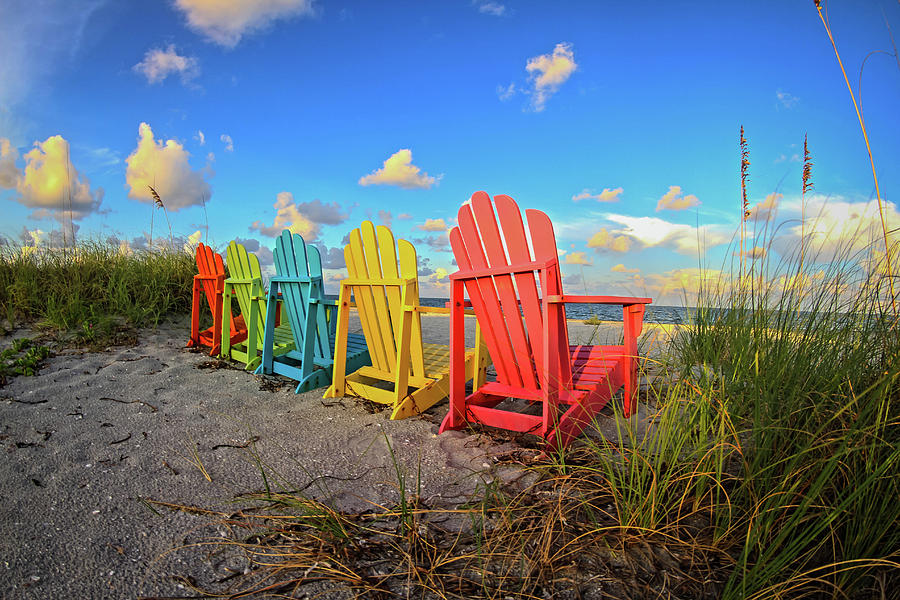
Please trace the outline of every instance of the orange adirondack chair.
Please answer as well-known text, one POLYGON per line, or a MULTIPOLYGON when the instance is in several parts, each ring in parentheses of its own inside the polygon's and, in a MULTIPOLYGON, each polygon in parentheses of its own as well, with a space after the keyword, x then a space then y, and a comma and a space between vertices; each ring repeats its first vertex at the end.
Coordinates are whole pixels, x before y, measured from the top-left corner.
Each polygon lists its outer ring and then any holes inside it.
MULTIPOLYGON (((222 308, 225 274, 223 258, 210 247, 199 243, 196 252, 196 261, 199 273, 194 276, 193 284, 191 330, 187 347, 203 345, 211 347, 210 355, 218 354, 220 347, 222 333, 223 306, 222 308), (203 331, 199 331, 200 306, 201 290, 213 314, 213 325, 203 331)), ((230 319, 231 343, 236 344, 246 339, 247 329, 241 314, 236 317, 229 309, 230 319)))
POLYGON ((637 377, 637 343, 648 298, 601 296, 564 296, 555 237, 549 217, 539 210, 526 210, 531 242, 530 249, 520 210, 511 197, 498 194, 493 203, 486 192, 478 192, 458 211, 458 225, 450 233, 450 243, 460 270, 451 275, 451 322, 450 409, 439 430, 460 429, 472 422, 510 430, 539 434, 554 448, 565 446, 587 426, 618 389, 624 387, 624 407, 626 416, 634 412, 637 377), (619 346, 597 346, 569 345, 564 305, 571 302, 623 305, 624 343, 619 346), (463 328, 464 292, 469 297, 497 373, 496 381, 483 384, 466 397, 463 357, 463 328), (508 397, 543 403, 541 415, 535 415, 494 408, 508 397))

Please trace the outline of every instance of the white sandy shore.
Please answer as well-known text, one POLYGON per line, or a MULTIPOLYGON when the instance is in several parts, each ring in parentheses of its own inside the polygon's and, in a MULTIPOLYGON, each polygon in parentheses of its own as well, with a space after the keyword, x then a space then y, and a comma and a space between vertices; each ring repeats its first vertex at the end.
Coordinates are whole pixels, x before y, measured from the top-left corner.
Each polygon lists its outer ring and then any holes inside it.
MULTIPOLYGON (((499 477, 508 482, 523 473, 493 464, 491 456, 506 449, 486 436, 461 432, 436 435, 447 404, 443 401, 423 416, 394 422, 351 399, 323 402, 321 389, 295 396, 291 384, 272 390, 272 381, 233 368, 210 368, 218 364, 206 354, 185 350, 186 320, 141 332, 137 346, 92 353, 65 351, 47 360, 38 377, 17 377, 0 390, 0 433, 7 455, 0 467, 0 595, 4 598, 132 598, 144 596, 185 596, 188 591, 170 577, 174 574, 190 575, 202 584, 240 566, 198 550, 170 551, 187 543, 225 533, 209 518, 150 506, 147 499, 233 511, 235 495, 263 489, 257 458, 266 466, 272 487, 298 491, 348 511, 397 503, 397 483, 388 443, 413 481, 420 464, 423 496, 433 504, 454 504, 466 499, 479 482, 499 477), (211 482, 204 477, 198 463, 208 472, 211 482)), ((425 341, 447 342, 448 318, 435 316, 422 320, 425 341)), ((569 338, 584 343, 595 327, 572 322, 569 338)), ((617 327, 601 326, 593 343, 613 341, 617 327)), ((600 428, 615 432, 614 417, 608 416, 600 428)), ((0 340, 0 348, 9 346, 10 336, 0 340)))

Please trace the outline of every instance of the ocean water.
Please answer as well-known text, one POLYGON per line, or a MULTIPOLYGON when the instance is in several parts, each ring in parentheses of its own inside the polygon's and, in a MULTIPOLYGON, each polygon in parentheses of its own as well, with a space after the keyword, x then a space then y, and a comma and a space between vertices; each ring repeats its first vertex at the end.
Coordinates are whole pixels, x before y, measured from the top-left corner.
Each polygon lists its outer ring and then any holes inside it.
MULTIPOLYGON (((573 303, 566 305, 566 318, 571 319, 585 320, 594 317, 607 321, 622 321, 622 307, 613 305, 602 305, 573 303)), ((651 323, 680 324, 686 322, 688 317, 688 309, 682 307, 651 304, 647 306, 644 321, 651 323)), ((443 307, 448 300, 447 298, 420 298, 420 303, 425 306, 436 306, 443 307)), ((337 299, 337 296, 328 295, 333 299, 337 299)))

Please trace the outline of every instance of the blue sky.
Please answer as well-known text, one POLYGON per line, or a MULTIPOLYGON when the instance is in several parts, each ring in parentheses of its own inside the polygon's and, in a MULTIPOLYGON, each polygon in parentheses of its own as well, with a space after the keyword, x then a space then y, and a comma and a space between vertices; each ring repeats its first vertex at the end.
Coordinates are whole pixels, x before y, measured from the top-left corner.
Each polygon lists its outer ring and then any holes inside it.
MULTIPOLYGON (((803 137, 808 133, 815 189, 807 198, 805 231, 817 230, 822 248, 866 236, 878 220, 871 168, 850 97, 814 3, 810 2, 532 2, 465 0, 438 2, 313 2, 306 0, 184 0, 168 1, 0 0, 0 234, 18 243, 58 244, 60 240, 116 238, 135 248, 147 246, 152 216, 154 244, 169 238, 165 215, 152 205, 147 183, 159 190, 179 244, 200 238, 222 249, 232 238, 246 239, 266 263, 277 232, 287 226, 322 246, 329 258, 329 288, 341 277, 341 239, 364 219, 390 223, 396 235, 413 241, 419 253, 424 295, 446 295, 446 274, 455 270, 446 237, 460 204, 477 190, 513 196, 523 208, 540 208, 554 219, 568 290, 652 296, 661 303, 676 303, 697 284, 701 263, 714 273, 732 259, 741 214, 739 130, 743 124, 749 141, 753 248, 766 217, 781 225, 778 241, 759 246, 776 259, 798 245, 803 137)), ((900 68, 890 34, 900 39, 900 4, 886 0, 832 1, 827 6, 830 24, 854 89, 861 80, 862 102, 889 228, 900 227, 895 203, 900 159, 900 68)))

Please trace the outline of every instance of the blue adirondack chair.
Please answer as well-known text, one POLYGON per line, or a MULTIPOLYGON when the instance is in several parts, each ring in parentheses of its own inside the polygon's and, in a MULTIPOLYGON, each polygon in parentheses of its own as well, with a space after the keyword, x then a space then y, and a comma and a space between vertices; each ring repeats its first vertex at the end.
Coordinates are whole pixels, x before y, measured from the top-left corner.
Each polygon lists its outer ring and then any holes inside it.
MULTIPOLYGON (((286 230, 277 238, 274 253, 276 275, 269 282, 266 322, 262 352, 262 362, 256 373, 277 373, 298 381, 297 393, 324 386, 332 382, 337 315, 337 301, 325 300, 321 257, 318 248, 306 244, 301 236, 286 230), (295 343, 295 349, 277 356, 274 351, 276 302, 279 292, 295 343)), ((371 363, 364 336, 351 333, 348 345, 346 370, 351 372, 371 363)))

